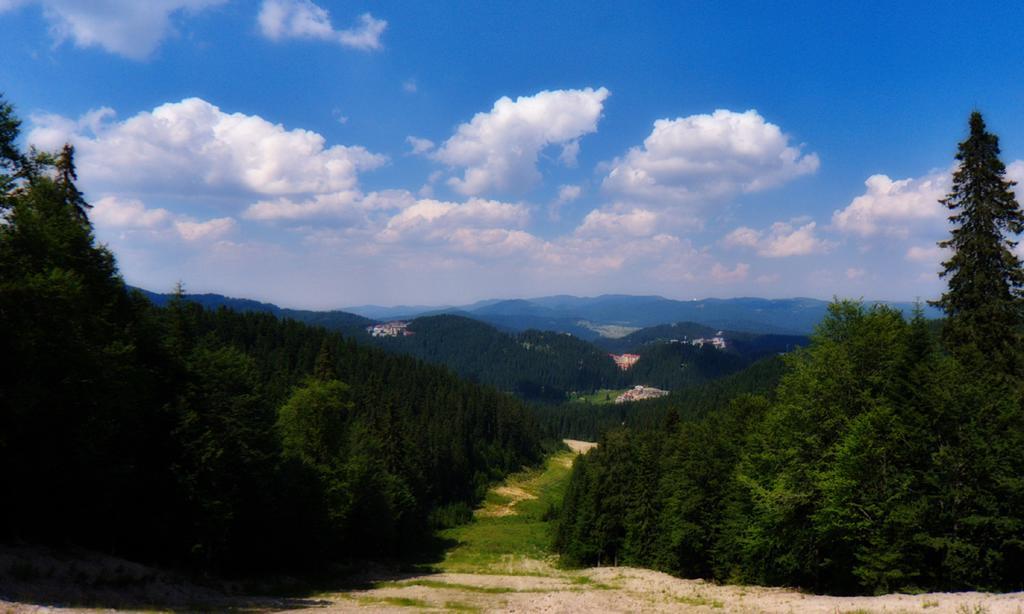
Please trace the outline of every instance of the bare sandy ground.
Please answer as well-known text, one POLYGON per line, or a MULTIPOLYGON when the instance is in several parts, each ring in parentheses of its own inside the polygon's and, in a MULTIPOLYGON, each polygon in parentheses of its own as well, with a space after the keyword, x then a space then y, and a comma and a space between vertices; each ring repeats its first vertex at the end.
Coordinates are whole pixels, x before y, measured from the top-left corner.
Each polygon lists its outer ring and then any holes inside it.
POLYGON ((583 454, 596 447, 597 447, 597 443, 577 440, 565 439, 562 441, 574 452, 578 454, 583 454))
POLYGON ((775 613, 805 612, 814 613, 889 613, 912 612, 960 614, 1024 614, 1024 594, 936 593, 917 595, 889 595, 874 597, 835 597, 811 595, 788 589, 741 586, 719 586, 699 580, 687 580, 644 569, 609 567, 567 572, 549 568, 546 576, 461 574, 438 574, 411 578, 372 590, 317 596, 317 600, 331 602, 324 609, 331 612, 367 611, 395 612, 415 609, 443 611, 520 612, 567 613, 572 612, 706 612, 775 613))
MULTIPOLYGON (((384 584, 376 589, 319 595, 303 603, 275 603, 269 600, 234 604, 226 602, 198 609, 205 611, 241 610, 246 611, 403 612, 426 611, 468 612, 616 613, 655 612, 788 613, 855 614, 884 613, 969 614, 1024 614, 1024 594, 942 593, 869 597, 834 597, 810 595, 787 589, 741 586, 719 586, 698 580, 687 580, 644 569, 608 567, 569 572, 549 569, 546 576, 521 575, 439 574, 419 576, 384 584)), ((39 606, 0 600, 0 612, 111 611, 104 609, 81 609, 39 606)))

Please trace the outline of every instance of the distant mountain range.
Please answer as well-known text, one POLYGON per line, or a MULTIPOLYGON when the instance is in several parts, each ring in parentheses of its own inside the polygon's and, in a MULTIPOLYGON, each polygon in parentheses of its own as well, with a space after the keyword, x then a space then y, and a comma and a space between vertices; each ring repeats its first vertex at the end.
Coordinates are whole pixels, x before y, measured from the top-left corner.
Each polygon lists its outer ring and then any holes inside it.
MULTIPOLYGON (((716 328, 757 333, 790 334, 801 335, 810 333, 827 312, 829 302, 813 298, 768 299, 757 298, 707 299, 683 301, 654 296, 606 295, 595 297, 580 297, 560 295, 530 299, 490 300, 462 306, 426 307, 383 307, 368 305, 345 308, 350 312, 374 319, 412 319, 419 316, 445 314, 461 315, 490 323, 500 328, 514 331, 537 329, 571 333, 585 339, 622 336, 634 329, 676 322, 692 322, 716 328)), ((915 308, 911 302, 869 302, 889 305, 909 314, 915 308)), ((925 306, 925 316, 931 318, 941 317, 941 311, 925 306)))
MULTIPOLYGON (((461 306, 409 306, 387 307, 366 305, 327 311, 289 309, 268 303, 213 294, 189 294, 188 299, 212 308, 226 306, 236 310, 265 312, 343 331, 351 331, 376 322, 392 320, 410 320, 420 317, 438 315, 457 315, 485 322, 507 332, 542 330, 569 333, 586 340, 623 337, 643 328, 679 322, 695 323, 712 328, 761 334, 792 335, 807 335, 826 314, 829 302, 810 298, 773 299, 754 298, 706 299, 683 301, 656 296, 604 295, 596 297, 553 296, 530 299, 488 300, 461 306)), ((170 298, 170 294, 159 294, 139 289, 155 303, 162 306, 170 298)), ((899 309, 909 315, 915 308, 911 302, 878 302, 899 309)), ((929 318, 942 317, 939 310, 925 305, 925 315, 929 318)))
MULTIPOLYGON (((627 312, 631 299, 638 298, 649 304, 649 297, 618 297, 603 306, 588 303, 594 299, 555 297, 538 301, 494 301, 449 313, 408 317, 410 336, 372 337, 366 327, 384 318, 374 319, 344 311, 316 311, 287 309, 268 303, 213 294, 185 295, 185 299, 212 309, 226 307, 240 311, 263 312, 337 330, 361 342, 395 352, 409 354, 435 364, 443 364, 468 380, 491 385, 534 401, 561 402, 572 392, 591 392, 600 388, 622 389, 639 383, 674 390, 737 372, 761 358, 785 352, 807 343, 807 336, 742 332, 724 329, 728 346, 725 351, 696 347, 689 341, 699 337, 711 337, 723 332, 717 327, 687 321, 640 328, 630 324, 643 321, 641 317, 622 323, 600 323, 561 316, 575 309, 596 320, 601 308, 612 314, 615 307, 627 312), (639 353, 640 359, 627 373, 619 370, 608 353, 639 353)), ((156 305, 165 305, 173 296, 140 290, 156 305)))

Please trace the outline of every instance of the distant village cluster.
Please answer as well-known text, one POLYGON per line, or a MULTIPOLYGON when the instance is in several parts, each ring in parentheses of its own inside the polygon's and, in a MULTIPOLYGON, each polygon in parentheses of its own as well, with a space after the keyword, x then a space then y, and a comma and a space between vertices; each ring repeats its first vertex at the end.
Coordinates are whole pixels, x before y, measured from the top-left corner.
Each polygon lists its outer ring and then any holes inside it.
MULTIPOLYGON (((705 345, 710 345, 718 350, 725 350, 727 347, 727 342, 723 336, 723 331, 718 331, 716 335, 712 337, 702 338, 697 338, 690 340, 684 337, 682 340, 678 339, 671 339, 667 341, 670 343, 676 343, 689 344, 693 346, 702 348, 705 345)), ((618 367, 623 371, 627 371, 633 367, 640 358, 640 355, 631 353, 626 353, 622 354, 608 354, 618 367)))
POLYGON ((390 322, 372 325, 366 328, 367 332, 373 337, 405 337, 414 335, 415 333, 407 329, 409 322, 401 321, 390 322))
POLYGON ((716 349, 721 350, 725 350, 727 346, 725 338, 721 336, 723 331, 719 331, 716 336, 708 338, 698 338, 691 341, 692 346, 702 347, 706 344, 710 344, 716 349))
POLYGON ((615 399, 615 403, 618 404, 635 401, 658 398, 668 395, 668 391, 652 387, 637 385, 632 389, 625 392, 620 395, 615 399))
POLYGON ((697 347, 702 347, 706 344, 708 344, 719 350, 725 350, 727 347, 727 342, 723 336, 723 331, 718 331, 715 336, 706 338, 698 338, 690 340, 685 337, 682 339, 672 339, 668 340, 668 343, 678 344, 681 343, 685 345, 688 344, 697 347))

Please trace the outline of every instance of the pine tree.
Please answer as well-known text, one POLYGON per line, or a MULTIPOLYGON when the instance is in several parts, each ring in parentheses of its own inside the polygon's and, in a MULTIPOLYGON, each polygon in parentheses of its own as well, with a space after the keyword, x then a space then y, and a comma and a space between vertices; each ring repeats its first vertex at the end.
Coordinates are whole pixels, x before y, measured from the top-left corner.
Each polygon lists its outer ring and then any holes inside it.
POLYGON ((92 208, 75 184, 77 180, 77 174, 74 161, 74 147, 66 143, 59 154, 54 159, 53 165, 57 174, 56 181, 61 191, 64 202, 67 206, 73 207, 78 219, 88 222, 87 210, 92 208))
POLYGON ((961 163, 953 178, 953 189, 941 202, 953 212, 949 219, 954 226, 950 239, 940 242, 940 247, 953 249, 951 257, 945 262, 940 276, 948 279, 948 290, 935 304, 946 312, 947 320, 943 339, 949 347, 962 356, 985 356, 1008 372, 1016 371, 1014 354, 1021 338, 1020 328, 1024 321, 1022 306, 1024 271, 1013 249, 1018 243, 1007 236, 1019 234, 1024 228, 1024 216, 1012 190, 1015 183, 1005 179, 1005 166, 999 158, 1000 150, 997 136, 988 132, 981 114, 976 111, 970 117, 970 136, 960 144, 956 159, 961 163))
POLYGON ((321 381, 326 381, 335 380, 338 378, 335 366, 335 358, 328 338, 324 338, 317 356, 314 369, 314 378, 321 381))
POLYGON ((15 116, 13 107, 0 96, 0 207, 4 206, 5 197, 14 185, 15 177, 21 170, 24 163, 24 157, 17 148, 16 141, 20 131, 20 120, 15 116))

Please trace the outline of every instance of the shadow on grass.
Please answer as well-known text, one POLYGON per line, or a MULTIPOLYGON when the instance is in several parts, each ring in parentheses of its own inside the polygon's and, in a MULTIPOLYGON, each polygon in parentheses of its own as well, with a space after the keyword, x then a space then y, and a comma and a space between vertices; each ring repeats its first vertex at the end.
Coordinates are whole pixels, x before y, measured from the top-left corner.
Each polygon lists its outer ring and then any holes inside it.
POLYGON ((321 569, 293 574, 276 574, 230 579, 197 575, 186 570, 176 571, 156 568, 83 549, 0 544, 0 601, 51 607, 80 607, 108 609, 153 609, 178 612, 204 610, 241 612, 322 607, 331 603, 325 596, 336 593, 370 589, 382 582, 398 582, 436 572, 434 565, 443 560, 446 550, 454 546, 456 541, 435 536, 414 554, 402 558, 371 561, 352 560, 330 564, 321 569))

